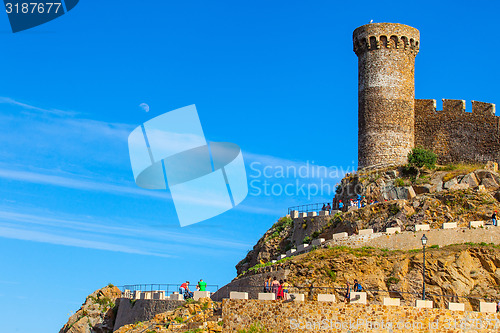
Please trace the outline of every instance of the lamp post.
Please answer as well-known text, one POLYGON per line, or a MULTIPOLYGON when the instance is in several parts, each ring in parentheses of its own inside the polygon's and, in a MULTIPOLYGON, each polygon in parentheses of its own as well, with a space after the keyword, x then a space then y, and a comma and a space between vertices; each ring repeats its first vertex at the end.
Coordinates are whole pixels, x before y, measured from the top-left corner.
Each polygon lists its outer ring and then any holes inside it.
POLYGON ((423 248, 423 284, 422 295, 422 299, 425 300, 425 249, 427 242, 427 238, 424 233, 421 239, 422 244, 423 248))

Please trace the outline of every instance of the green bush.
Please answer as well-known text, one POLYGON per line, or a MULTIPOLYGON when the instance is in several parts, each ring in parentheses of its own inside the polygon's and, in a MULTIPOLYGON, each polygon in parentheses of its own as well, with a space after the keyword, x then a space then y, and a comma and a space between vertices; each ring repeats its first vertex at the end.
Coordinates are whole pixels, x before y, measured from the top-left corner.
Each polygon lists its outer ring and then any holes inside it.
POLYGON ((421 169, 425 166, 429 169, 434 169, 437 159, 437 155, 431 151, 425 149, 420 147, 417 147, 412 149, 412 150, 408 155, 408 165, 421 169))
POLYGON ((412 151, 408 155, 408 167, 413 167, 417 169, 417 173, 415 179, 419 178, 421 170, 425 167, 429 169, 434 169, 436 165, 437 155, 431 151, 425 149, 420 147, 412 148, 412 151))
POLYGON ((303 240, 303 244, 309 244, 311 240, 311 237, 310 236, 306 236, 303 240))
POLYGON ((325 272, 327 276, 335 282, 336 280, 336 272, 331 270, 332 269, 326 268, 325 267, 325 272))
POLYGON ((392 276, 388 278, 386 282, 387 282, 388 285, 395 284, 399 283, 400 280, 397 278, 393 276, 392 276))
POLYGON ((399 178, 397 178, 396 180, 395 178, 394 185, 398 187, 402 187, 405 186, 405 183, 403 179, 399 178))

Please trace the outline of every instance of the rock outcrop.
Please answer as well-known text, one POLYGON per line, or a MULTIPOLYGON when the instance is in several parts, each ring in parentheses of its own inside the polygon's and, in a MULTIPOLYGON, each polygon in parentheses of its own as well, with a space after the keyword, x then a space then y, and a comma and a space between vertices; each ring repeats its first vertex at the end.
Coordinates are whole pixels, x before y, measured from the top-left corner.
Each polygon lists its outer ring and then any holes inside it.
MULTIPOLYGON (((313 300, 318 293, 335 293, 339 301, 343 301, 344 288, 348 280, 351 284, 356 278, 368 294, 368 303, 381 304, 384 297, 394 297, 402 299, 403 304, 413 305, 415 299, 420 299, 422 291, 423 272, 423 250, 398 251, 389 251, 384 249, 364 248, 355 249, 340 247, 338 248, 321 248, 303 255, 296 256, 280 264, 280 271, 287 271, 286 279, 292 285, 291 292, 305 293, 307 298, 313 300), (331 289, 323 289, 317 287, 328 287, 331 289), (380 293, 372 290, 386 291, 380 293)), ((500 300, 500 246, 491 244, 462 244, 436 248, 427 248, 426 253, 426 288, 427 298, 434 301, 436 307, 445 308, 450 301, 466 303, 466 310, 478 310, 480 300, 500 300), (459 297, 441 297, 436 295, 461 296, 459 297)))
POLYGON ((403 168, 386 170, 379 170, 364 174, 347 175, 338 186, 335 202, 342 200, 346 205, 351 199, 356 199, 358 192, 370 204, 360 209, 354 209, 347 212, 338 212, 331 216, 318 216, 292 219, 284 216, 268 230, 244 259, 236 265, 238 276, 256 265, 269 262, 290 249, 318 237, 328 239, 335 233, 346 232, 352 235, 361 229, 372 228, 376 232, 381 232, 387 228, 398 227, 402 230, 413 231, 415 224, 429 224, 431 228, 439 228, 444 222, 457 222, 457 226, 467 226, 468 222, 479 220, 488 221, 495 210, 500 211, 500 175, 491 166, 486 170, 480 166, 460 166, 455 169, 446 167, 433 171, 424 172, 418 180, 412 179, 412 173, 405 172, 403 168))
POLYGON ((116 287, 111 284, 106 287, 98 290, 89 295, 79 310, 69 318, 68 322, 64 326, 58 333, 111 333, 113 329, 116 313, 118 299, 121 297, 121 291, 116 287))
POLYGON ((222 314, 221 304, 213 301, 209 298, 202 298, 197 302, 193 302, 187 303, 172 311, 158 314, 151 320, 123 326, 114 332, 119 333, 132 333, 153 332, 157 333, 178 332, 186 332, 188 329, 190 332, 211 333, 222 332, 222 324, 221 320, 222 314))

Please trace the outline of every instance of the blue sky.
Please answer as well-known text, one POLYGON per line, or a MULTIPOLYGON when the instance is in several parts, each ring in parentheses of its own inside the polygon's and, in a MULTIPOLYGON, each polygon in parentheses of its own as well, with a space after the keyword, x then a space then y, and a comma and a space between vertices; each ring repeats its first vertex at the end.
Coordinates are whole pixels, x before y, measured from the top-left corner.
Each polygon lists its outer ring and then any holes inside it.
POLYGON ((499 103, 499 44, 495 42, 500 5, 495 1, 420 1, 416 2, 254 1, 131 1, 111 2, 82 0, 70 13, 42 26, 12 35, 6 14, 0 15, 1 60, 0 101, 0 314, 3 332, 44 333, 57 331, 92 291, 111 282, 117 285, 140 283, 177 283, 202 279, 221 286, 236 276, 234 266, 290 205, 326 201, 343 171, 357 167, 357 59, 352 50, 352 30, 371 21, 405 23, 421 30, 421 48, 416 60, 416 98, 443 98, 451 98, 471 100, 499 103), (127 137, 134 128, 159 114, 195 103, 207 140, 234 142, 242 148, 250 184, 248 198, 235 209, 201 223, 181 229, 168 191, 146 191, 135 186, 128 154, 127 137), (290 183, 293 195, 265 195, 264 181, 277 190, 290 183), (306 176, 280 175, 281 166, 309 172, 306 176), (314 166, 328 166, 328 174, 312 175, 314 166), (300 190, 301 186, 323 186, 323 193, 300 190), (148 113, 139 107, 142 102, 151 106, 148 113))

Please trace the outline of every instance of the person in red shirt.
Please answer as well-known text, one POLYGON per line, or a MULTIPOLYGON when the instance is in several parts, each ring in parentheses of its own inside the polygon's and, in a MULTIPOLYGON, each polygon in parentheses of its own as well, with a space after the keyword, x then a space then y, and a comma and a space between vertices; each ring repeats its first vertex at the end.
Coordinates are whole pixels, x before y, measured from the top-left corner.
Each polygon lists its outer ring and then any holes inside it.
POLYGON ((180 293, 180 294, 185 295, 191 297, 192 297, 192 294, 190 290, 189 289, 189 281, 184 282, 186 283, 181 284, 180 289, 179 287, 180 293))
POLYGON ((284 298, 284 293, 283 282, 284 284, 283 280, 280 280, 279 282, 280 284, 278 288, 277 295, 277 299, 279 300, 283 300, 284 298))

